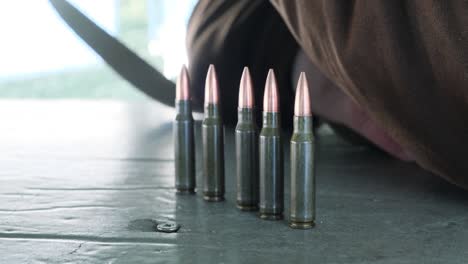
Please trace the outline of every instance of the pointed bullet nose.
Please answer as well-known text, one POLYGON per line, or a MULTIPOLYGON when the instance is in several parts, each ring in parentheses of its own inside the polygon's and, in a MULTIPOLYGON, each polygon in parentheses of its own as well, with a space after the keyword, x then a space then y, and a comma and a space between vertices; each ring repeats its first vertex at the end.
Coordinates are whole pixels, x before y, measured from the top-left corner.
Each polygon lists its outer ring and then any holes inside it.
POLYGON ((253 108, 254 106, 254 94, 252 82, 250 74, 248 67, 244 67, 240 83, 239 91, 238 106, 240 108, 253 108))
POLYGON ((273 69, 270 69, 267 76, 265 87, 264 97, 263 104, 264 104, 263 109, 264 112, 279 112, 279 97, 278 93, 276 80, 275 75, 273 69))
POLYGON ((299 78, 296 90, 295 100, 294 113, 295 116, 310 116, 312 115, 311 108, 309 92, 308 84, 306 76, 304 72, 301 72, 299 78))
POLYGON ((185 65, 183 65, 180 73, 177 80, 176 87, 176 100, 189 100, 190 98, 189 79, 188 71, 185 65))
POLYGON ((211 64, 208 69, 205 85, 205 105, 210 104, 218 104, 219 99, 218 96, 218 82, 214 65, 212 64, 211 64))

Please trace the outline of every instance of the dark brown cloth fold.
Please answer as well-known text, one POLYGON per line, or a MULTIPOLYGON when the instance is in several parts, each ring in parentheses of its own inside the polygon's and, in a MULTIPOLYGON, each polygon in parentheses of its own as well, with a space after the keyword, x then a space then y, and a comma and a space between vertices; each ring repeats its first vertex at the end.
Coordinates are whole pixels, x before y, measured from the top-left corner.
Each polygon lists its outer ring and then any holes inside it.
POLYGON ((361 106, 401 145, 412 152, 418 164, 434 172, 463 187, 468 188, 468 114, 468 1, 399 1, 371 0, 353 1, 327 0, 272 0, 275 7, 280 13, 303 50, 325 75, 353 98, 361 106))
MULTIPOLYGON (((468 1, 444 1, 426 0, 422 1, 348 0, 271 0, 297 42, 307 55, 326 76, 352 98, 401 145, 413 154, 418 164, 458 185, 468 188, 468 122, 468 1)), ((251 66, 257 91, 262 91, 267 69, 273 66, 279 75, 282 97, 282 109, 291 112, 293 94, 287 89, 291 67, 297 48, 281 20, 266 1, 200 1, 193 15, 189 26, 188 45, 194 88, 201 94, 208 63, 216 64, 219 74, 223 99, 236 102, 240 74, 244 65, 251 66)), ((230 102, 222 108, 230 120, 235 118, 236 106, 230 102)), ((257 106, 261 101, 261 93, 257 92, 257 106)), ((195 93, 195 99, 204 97, 195 93)))
POLYGON ((204 88, 206 74, 209 64, 215 64, 220 86, 220 95, 223 117, 227 124, 234 124, 237 120, 237 106, 240 78, 244 66, 249 66, 252 77, 255 93, 255 103, 258 108, 262 109, 263 92, 268 69, 274 68, 280 90, 280 99, 283 121, 290 122, 292 114, 293 95, 291 91, 290 75, 294 58, 298 48, 297 44, 281 18, 269 1, 261 0, 212 1, 208 0, 201 0, 196 6, 189 22, 187 44, 190 64, 189 68, 194 102, 198 110, 202 109, 204 88))

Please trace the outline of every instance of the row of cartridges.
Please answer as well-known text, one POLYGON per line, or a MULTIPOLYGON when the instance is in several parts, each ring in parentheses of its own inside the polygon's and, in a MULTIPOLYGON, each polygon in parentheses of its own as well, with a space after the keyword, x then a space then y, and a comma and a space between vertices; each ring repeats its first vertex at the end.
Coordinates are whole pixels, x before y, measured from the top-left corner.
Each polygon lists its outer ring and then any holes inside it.
MULTIPOLYGON (((237 191, 237 206, 240 210, 251 211, 258 210, 260 219, 278 220, 283 218, 284 200, 283 152, 282 146, 278 89, 274 71, 270 68, 266 81, 263 102, 263 114, 262 127, 259 135, 255 120, 254 91, 249 71, 246 66, 243 71, 240 83, 238 107, 238 122, 235 130, 237 191)), ((294 109, 294 127, 290 145, 290 208, 289 227, 306 230, 314 226, 315 216, 315 180, 314 135, 312 127, 312 113, 310 107, 310 98, 306 75, 302 72, 299 77, 296 93, 294 109)), ((215 67, 210 64, 205 82, 204 115, 202 127, 203 196, 205 200, 215 202, 224 200, 225 187, 224 148, 224 130, 219 105, 219 90, 215 67)), ((174 122, 175 172, 175 187, 179 193, 195 193, 196 181, 195 169, 194 124, 192 113, 188 72, 184 65, 177 81, 175 106, 177 115, 174 122)))

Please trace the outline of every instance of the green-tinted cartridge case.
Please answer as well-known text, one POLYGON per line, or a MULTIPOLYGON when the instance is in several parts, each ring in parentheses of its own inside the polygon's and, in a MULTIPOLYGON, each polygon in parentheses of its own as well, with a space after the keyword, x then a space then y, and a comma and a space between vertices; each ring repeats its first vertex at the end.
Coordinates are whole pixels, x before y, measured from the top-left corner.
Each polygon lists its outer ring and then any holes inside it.
POLYGON ((294 116, 294 131, 290 143, 291 173, 290 177, 291 181, 290 190, 290 220, 289 224, 291 228, 303 229, 312 228, 315 224, 315 156, 314 152, 315 146, 312 125, 312 116, 294 116))
POLYGON ((260 193, 259 214, 260 218, 265 219, 274 220, 281 219, 283 216, 284 200, 283 202, 284 194, 283 163, 283 158, 280 125, 280 117, 278 112, 263 112, 263 127, 260 134, 259 141, 259 164, 260 186, 260 193))
POLYGON ((173 126, 173 131, 175 151, 175 186, 178 193, 194 193, 196 185, 195 164, 194 133, 194 123, 192 113, 190 100, 178 100, 176 103, 176 110, 177 114, 173 126))
POLYGON ((238 108, 238 122, 235 131, 236 159, 237 192, 237 207, 242 210, 249 211, 258 210, 259 194, 258 156, 257 138, 258 136, 257 128, 254 117, 254 110, 250 108, 238 108))
POLYGON ((208 201, 220 201, 224 200, 225 186, 224 163, 224 130, 217 104, 207 104, 205 107, 205 116, 202 124, 203 162, 203 171, 204 185, 203 189, 204 199, 208 201))

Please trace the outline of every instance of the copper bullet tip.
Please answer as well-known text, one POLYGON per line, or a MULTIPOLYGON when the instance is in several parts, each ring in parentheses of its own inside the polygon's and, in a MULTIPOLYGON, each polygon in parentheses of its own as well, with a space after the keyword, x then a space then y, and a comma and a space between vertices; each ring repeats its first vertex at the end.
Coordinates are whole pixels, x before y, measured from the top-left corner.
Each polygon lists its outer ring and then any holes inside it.
POLYGON ((252 82, 250 74, 248 67, 244 67, 242 75, 240 82, 239 92, 238 105, 239 108, 253 108, 254 106, 254 94, 252 82))
POLYGON ((177 101, 184 100, 189 100, 190 98, 189 79, 188 71, 185 65, 183 65, 180 73, 177 80, 176 87, 176 99, 177 101))
POLYGON ((207 74, 205 85, 205 105, 210 104, 218 104, 219 100, 218 96, 218 82, 214 65, 210 63, 207 74))
POLYGON ((312 115, 311 108, 309 92, 308 84, 306 76, 304 72, 301 72, 299 78, 296 90, 295 100, 294 113, 295 116, 310 116, 312 115))
POLYGON ((266 112, 279 112, 279 97, 278 93, 276 80, 275 75, 273 69, 270 69, 267 76, 265 87, 264 97, 263 104, 263 111, 266 112))

